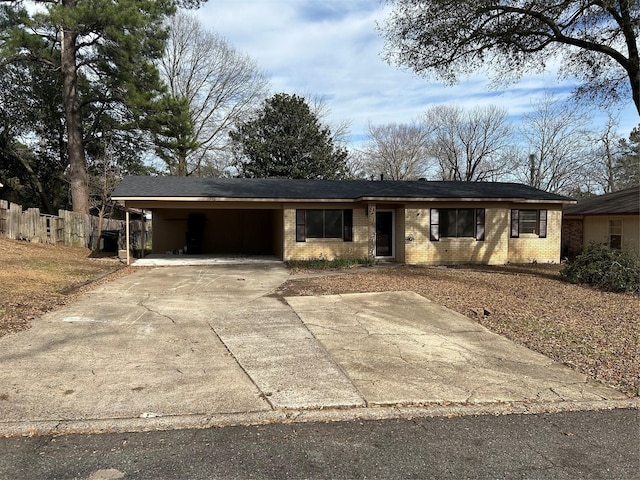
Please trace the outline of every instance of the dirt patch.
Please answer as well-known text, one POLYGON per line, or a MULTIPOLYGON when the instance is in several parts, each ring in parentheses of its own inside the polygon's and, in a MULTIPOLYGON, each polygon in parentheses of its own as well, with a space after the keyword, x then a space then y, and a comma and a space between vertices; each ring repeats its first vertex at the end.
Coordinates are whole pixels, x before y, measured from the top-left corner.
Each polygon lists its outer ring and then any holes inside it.
POLYGON ((481 266, 435 267, 400 266, 394 268, 374 269, 361 268, 341 274, 334 272, 322 275, 317 272, 297 272, 302 278, 295 278, 282 285, 277 294, 282 296, 331 294, 386 291, 412 291, 473 319, 493 331, 569 366, 574 369, 631 396, 640 395, 640 323, 638 319, 640 299, 637 295, 601 292, 587 287, 569 284, 559 280, 559 266, 543 265, 522 266, 481 266))
POLYGON ((31 321, 45 313, 74 300, 77 295, 103 282, 128 273, 129 269, 123 268, 123 264, 116 258, 111 256, 96 256, 88 249, 35 244, 0 238, 0 336, 29 328, 31 321))

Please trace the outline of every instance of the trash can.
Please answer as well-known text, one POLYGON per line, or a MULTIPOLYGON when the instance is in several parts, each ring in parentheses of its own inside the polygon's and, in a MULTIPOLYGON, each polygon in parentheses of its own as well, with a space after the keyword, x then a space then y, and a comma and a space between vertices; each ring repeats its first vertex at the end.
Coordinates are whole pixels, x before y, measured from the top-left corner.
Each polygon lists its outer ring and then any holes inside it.
POLYGON ((118 251, 119 230, 104 230, 101 232, 102 246, 102 251, 104 252, 117 253, 118 251))

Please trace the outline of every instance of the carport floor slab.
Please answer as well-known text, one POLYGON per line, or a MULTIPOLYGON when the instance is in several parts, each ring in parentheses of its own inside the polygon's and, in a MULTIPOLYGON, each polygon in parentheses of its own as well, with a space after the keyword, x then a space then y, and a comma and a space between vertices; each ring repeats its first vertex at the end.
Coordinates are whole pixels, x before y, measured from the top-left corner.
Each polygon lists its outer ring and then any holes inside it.
POLYGON ((316 297, 286 297, 287 301, 313 334, 324 346, 364 397, 368 405, 450 403, 469 403, 567 401, 583 402, 626 398, 623 394, 592 381, 587 377, 492 332, 464 316, 440 306, 413 292, 387 292, 382 293, 351 294, 316 297))
POLYGON ((143 258, 134 260, 132 265, 136 267, 163 266, 175 267, 178 266, 207 266, 230 265, 274 264, 284 264, 277 257, 268 255, 184 255, 158 254, 150 254, 143 258))

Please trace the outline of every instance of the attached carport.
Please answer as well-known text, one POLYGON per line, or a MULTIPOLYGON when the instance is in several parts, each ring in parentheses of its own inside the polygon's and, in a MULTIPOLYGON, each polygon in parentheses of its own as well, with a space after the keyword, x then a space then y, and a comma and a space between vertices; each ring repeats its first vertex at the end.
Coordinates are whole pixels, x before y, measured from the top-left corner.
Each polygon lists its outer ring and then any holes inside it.
POLYGON ((233 206, 222 208, 218 205, 213 208, 204 208, 200 203, 197 208, 187 206, 168 208, 152 208, 153 236, 152 253, 217 254, 272 255, 282 259, 282 224, 283 212, 282 208, 275 208, 271 205, 265 205, 260 208, 233 208, 233 206))
POLYGON ((133 209, 151 212, 153 229, 152 238, 152 254, 232 255, 266 255, 284 259, 284 208, 280 198, 274 198, 273 192, 265 189, 260 190, 261 184, 245 190, 238 190, 235 179, 217 179, 181 177, 127 177, 112 194, 112 199, 124 206, 127 212, 133 209))
POLYGON ((283 210, 281 206, 273 204, 259 205, 253 208, 242 205, 199 202, 195 204, 189 202, 157 205, 161 202, 127 201, 125 205, 127 209, 134 208, 152 212, 152 254, 240 255, 268 255, 283 259, 283 210))

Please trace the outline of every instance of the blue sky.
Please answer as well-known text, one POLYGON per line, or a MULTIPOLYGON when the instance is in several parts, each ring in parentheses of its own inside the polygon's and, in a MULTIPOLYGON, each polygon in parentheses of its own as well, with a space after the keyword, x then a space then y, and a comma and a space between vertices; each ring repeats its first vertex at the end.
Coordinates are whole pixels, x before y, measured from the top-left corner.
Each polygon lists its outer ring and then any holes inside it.
MULTIPOLYGON (((384 43, 376 29, 376 22, 383 24, 389 7, 377 0, 209 0, 197 13, 204 25, 226 38, 233 46, 250 55, 269 76, 273 92, 283 92, 322 97, 331 111, 329 124, 349 123, 353 142, 356 146, 363 138, 368 124, 409 123, 435 104, 455 104, 467 107, 492 104, 506 108, 515 124, 541 97, 547 89, 563 96, 571 92, 573 85, 571 80, 559 81, 554 72, 527 76, 517 83, 498 90, 490 88, 488 77, 478 74, 453 87, 430 81, 386 63, 381 57, 384 43)), ((619 133, 625 137, 640 120, 630 99, 619 113, 619 133)), ((593 110, 596 125, 606 117, 597 105, 593 110)))

